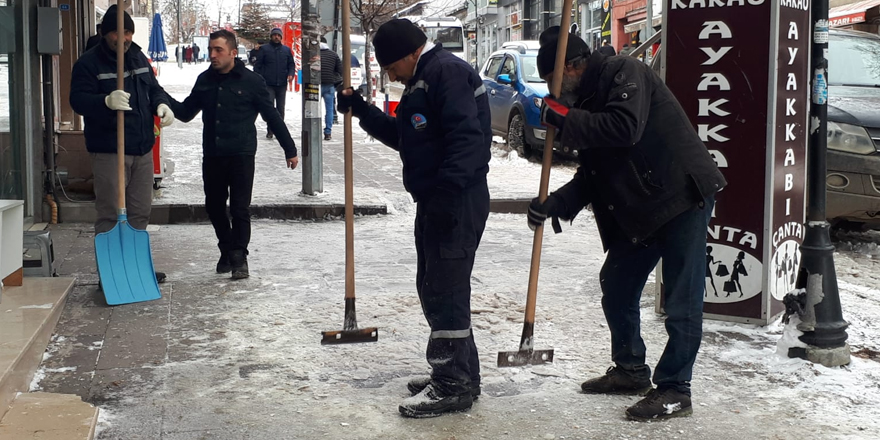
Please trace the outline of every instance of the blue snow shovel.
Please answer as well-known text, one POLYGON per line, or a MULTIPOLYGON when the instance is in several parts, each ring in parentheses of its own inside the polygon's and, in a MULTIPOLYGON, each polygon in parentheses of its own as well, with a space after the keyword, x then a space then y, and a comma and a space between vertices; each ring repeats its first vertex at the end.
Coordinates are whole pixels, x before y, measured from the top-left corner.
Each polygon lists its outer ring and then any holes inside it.
MULTIPOLYGON (((117 113, 118 200, 118 222, 110 231, 98 234, 95 238, 95 250, 100 281, 108 305, 119 305, 160 299, 161 295, 154 271, 148 232, 134 229, 127 221, 125 197, 124 148, 124 111, 120 109, 117 113)), ((117 46, 117 90, 124 90, 124 33, 120 31, 117 46)), ((124 0, 117 0, 117 30, 124 30, 124 0)))

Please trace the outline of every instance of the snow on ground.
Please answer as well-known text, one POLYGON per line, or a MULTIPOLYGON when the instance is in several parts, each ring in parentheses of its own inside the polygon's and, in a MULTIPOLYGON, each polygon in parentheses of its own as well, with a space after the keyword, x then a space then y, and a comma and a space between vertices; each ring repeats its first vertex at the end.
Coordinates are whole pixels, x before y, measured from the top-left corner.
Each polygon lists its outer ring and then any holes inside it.
MULTIPOLYGON (((324 142, 324 193, 314 197, 302 195, 302 167, 292 171, 286 168, 282 150, 276 140, 265 140, 266 123, 257 117, 258 149, 253 204, 294 203, 344 203, 344 178, 341 165, 342 147, 341 125, 334 126, 334 141, 324 142)), ((201 175, 201 135, 203 125, 199 116, 189 123, 176 122, 164 131, 164 152, 169 173, 162 183, 163 188, 155 202, 159 204, 202 204, 204 199, 201 175)), ((387 202, 399 210, 412 202, 395 193, 404 193, 401 178, 401 164, 397 153, 369 137, 356 123, 353 128, 355 203, 387 202), (381 180, 372 180, 376 175, 389 177, 381 180)), ((492 150, 489 178, 490 193, 493 199, 533 198, 537 195, 541 169, 540 164, 519 157, 503 147, 495 146, 492 150)), ((162 63, 159 81, 169 94, 181 101, 188 95, 198 75, 210 66, 206 63, 186 65, 180 70, 175 63, 162 63)), ((301 146, 301 93, 287 92, 285 120, 297 145, 301 146)), ((571 164, 556 164, 551 174, 551 191, 567 182, 575 172, 571 164)))
MULTIPOLYGON (((148 368, 153 379, 137 390, 108 401, 101 438, 120 438, 120 433, 146 430, 158 419, 162 433, 209 432, 206 438, 365 439, 547 439, 745 439, 873 439, 880 430, 880 362, 855 355, 849 367, 829 369, 775 353, 783 329, 779 323, 764 327, 706 321, 703 346, 694 371, 694 417, 650 424, 627 422, 622 411, 637 399, 617 396, 587 396, 577 393, 580 381, 604 372, 609 363, 608 332, 600 306, 598 275, 603 259, 592 216, 582 215, 560 235, 546 235, 539 289, 535 347, 555 349, 556 359, 552 365, 506 369, 495 368, 496 352, 517 349, 522 322, 531 240, 522 215, 491 215, 479 252, 473 277, 473 324, 482 362, 483 396, 470 412, 423 421, 402 419, 396 412, 408 379, 428 372, 423 356, 428 331, 414 291, 415 259, 411 235, 412 213, 357 218, 355 252, 359 325, 379 327, 379 343, 321 347, 320 331, 341 328, 344 281, 342 222, 255 222, 250 263, 253 278, 237 283, 211 272, 215 249, 209 244, 212 233, 208 225, 164 226, 154 236, 154 253, 164 255, 164 267, 170 267, 172 339, 166 364, 148 368)), ((880 314, 880 283, 865 284, 846 270, 840 271, 841 296, 854 354, 878 349, 880 332, 874 318, 880 314)), ((653 313, 653 297, 647 294, 642 301, 642 331, 647 343, 649 364, 655 364, 666 341, 662 318, 653 313)), ((874 269, 857 255, 844 250, 836 255, 843 268, 874 269)))

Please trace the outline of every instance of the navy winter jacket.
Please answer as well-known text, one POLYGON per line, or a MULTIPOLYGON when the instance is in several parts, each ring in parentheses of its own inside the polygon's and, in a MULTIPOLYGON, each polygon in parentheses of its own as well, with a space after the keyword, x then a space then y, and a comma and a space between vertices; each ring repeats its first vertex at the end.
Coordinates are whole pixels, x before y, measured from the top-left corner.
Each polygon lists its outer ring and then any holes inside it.
POLYGON ((190 95, 181 103, 169 97, 171 108, 177 119, 189 123, 201 110, 204 127, 203 132, 203 156, 220 156, 255 155, 257 147, 255 122, 257 115, 261 115, 277 138, 285 153, 287 159, 298 156, 295 144, 284 122, 271 101, 264 80, 245 67, 241 59, 236 59, 234 68, 226 75, 219 74, 212 68, 199 75, 190 95))
POLYGON ((402 160, 404 185, 416 201, 428 200, 439 192, 458 194, 467 188, 486 182, 492 135, 488 99, 481 78, 466 62, 437 45, 421 57, 414 76, 408 83, 396 111, 396 119, 371 106, 368 113, 360 118, 360 125, 371 135, 399 152, 402 160))
MULTIPOLYGON (((72 70, 71 91, 69 100, 72 109, 84 117, 85 127, 84 131, 87 150, 92 153, 117 153, 117 112, 108 108, 105 103, 105 97, 116 89, 117 75, 116 52, 110 49, 106 42, 102 41, 99 45, 85 52, 77 61, 72 70)), ((150 153, 155 141, 153 117, 159 104, 169 104, 166 93, 158 83, 149 62, 137 44, 133 43, 125 54, 124 90, 130 94, 130 106, 133 110, 125 112, 125 154, 140 156, 150 153)))
POLYGON ((262 76, 268 86, 286 86, 288 76, 293 76, 296 72, 296 68, 291 49, 283 44, 268 43, 261 46, 257 53, 257 58, 254 64, 254 71, 262 76))

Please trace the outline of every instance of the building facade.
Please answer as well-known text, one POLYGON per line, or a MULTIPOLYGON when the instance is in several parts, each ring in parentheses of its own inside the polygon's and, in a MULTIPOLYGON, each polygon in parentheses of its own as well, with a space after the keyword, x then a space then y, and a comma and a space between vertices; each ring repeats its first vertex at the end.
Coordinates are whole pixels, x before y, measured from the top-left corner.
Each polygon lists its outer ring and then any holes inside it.
MULTIPOLYGON (((37 6, 49 6, 54 2, 33 0, 0 0, 0 199, 12 199, 25 201, 25 217, 32 221, 44 221, 43 201, 48 183, 44 158, 54 147, 51 137, 47 137, 43 100, 46 95, 52 96, 53 84, 50 77, 44 82, 46 68, 50 71, 57 64, 54 56, 37 53, 37 6)), ((50 120, 50 131, 54 121, 50 120)))

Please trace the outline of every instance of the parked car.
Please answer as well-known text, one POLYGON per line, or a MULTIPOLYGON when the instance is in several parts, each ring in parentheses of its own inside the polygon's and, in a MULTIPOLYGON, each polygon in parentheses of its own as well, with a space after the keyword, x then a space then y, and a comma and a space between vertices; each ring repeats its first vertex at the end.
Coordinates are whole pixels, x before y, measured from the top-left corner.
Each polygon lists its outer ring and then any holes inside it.
POLYGON ((248 57, 248 51, 244 45, 239 45, 237 49, 238 53, 238 57, 245 65, 249 64, 248 57))
POLYGON ((827 217, 833 224, 850 228, 880 228, 880 68, 880 37, 874 34, 853 31, 831 30, 829 40, 829 81, 827 177, 827 217))
MULTIPOLYGON (((542 103, 542 98, 548 94, 548 89, 544 80, 539 77, 537 66, 538 41, 529 40, 504 43, 500 49, 490 55, 480 72, 488 94, 493 134, 504 137, 511 149, 515 149, 521 156, 528 157, 542 150, 546 136, 546 128, 540 123, 540 110, 542 103)), ((557 144, 556 149, 573 156, 577 154, 576 150, 561 148, 557 144)))

